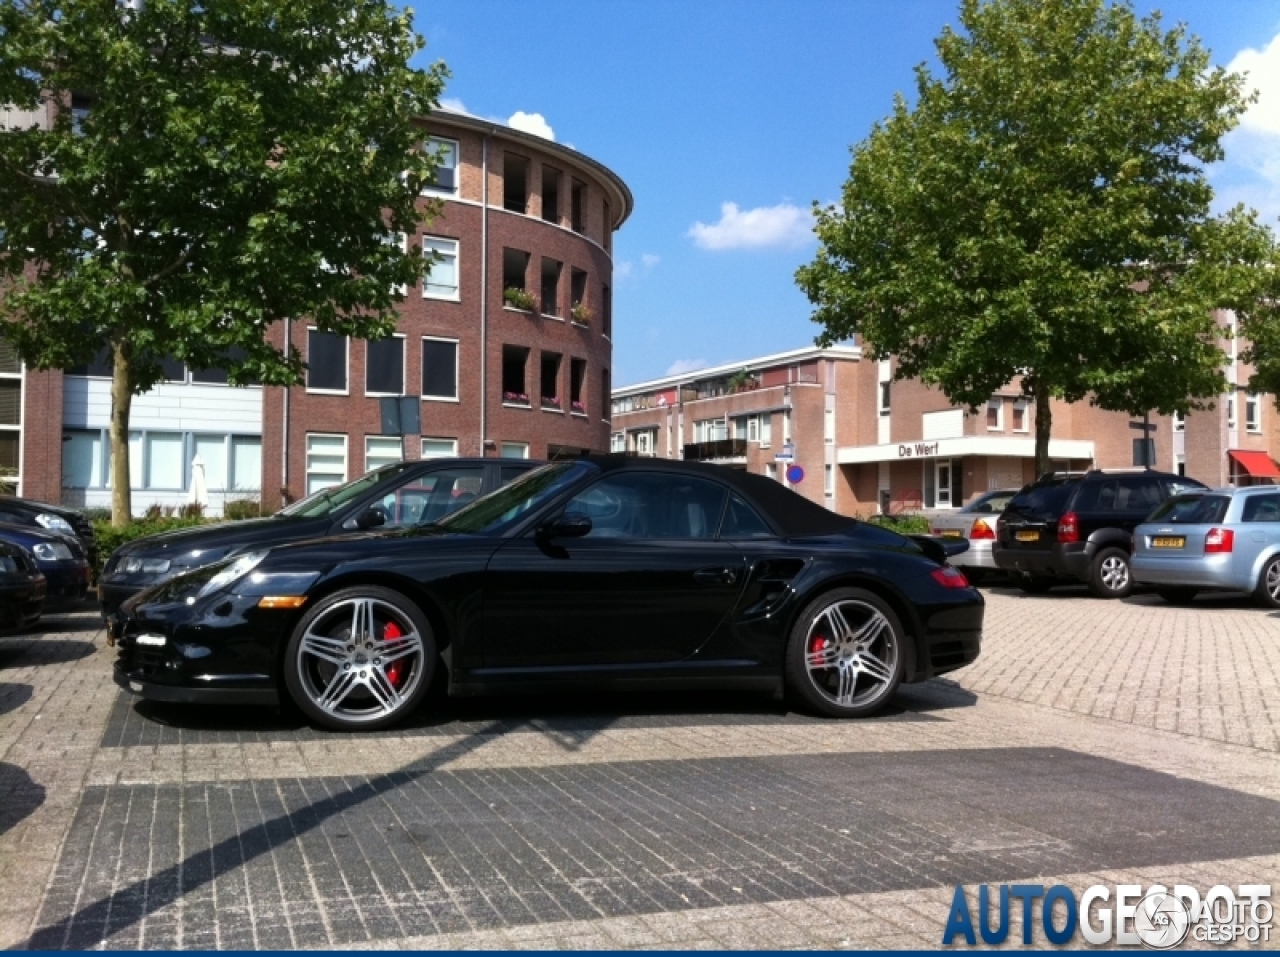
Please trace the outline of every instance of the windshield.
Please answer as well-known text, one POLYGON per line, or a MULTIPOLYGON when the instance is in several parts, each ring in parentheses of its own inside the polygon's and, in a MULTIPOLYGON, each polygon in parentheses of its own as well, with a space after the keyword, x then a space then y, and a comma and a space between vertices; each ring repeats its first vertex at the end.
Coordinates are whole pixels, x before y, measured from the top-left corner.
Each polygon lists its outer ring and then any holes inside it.
POLYGON ((490 533, 498 531, 531 509, 538 507, 584 475, 591 466, 577 462, 552 463, 529 472, 507 485, 475 501, 437 522, 432 528, 457 533, 490 533))
POLYGON ((1008 509, 1035 520, 1055 520, 1062 514, 1068 499, 1076 486, 1074 480, 1050 484, 1038 484, 1026 487, 1015 496, 1008 505, 1008 509))
POLYGON ((997 514, 1004 511, 1016 493, 1012 491, 1003 491, 988 494, 980 498, 961 509, 961 512, 971 514, 997 514))
POLYGON ((1230 502, 1230 497, 1222 495, 1181 495, 1170 499, 1157 508, 1148 518, 1146 522, 1162 522, 1174 524, 1215 524, 1221 522, 1230 502))
POLYGON ((412 462, 402 462, 379 468, 343 485, 329 487, 318 491, 288 506, 276 513, 276 517, 291 516, 313 518, 326 516, 344 507, 387 478, 399 475, 416 465, 412 462))

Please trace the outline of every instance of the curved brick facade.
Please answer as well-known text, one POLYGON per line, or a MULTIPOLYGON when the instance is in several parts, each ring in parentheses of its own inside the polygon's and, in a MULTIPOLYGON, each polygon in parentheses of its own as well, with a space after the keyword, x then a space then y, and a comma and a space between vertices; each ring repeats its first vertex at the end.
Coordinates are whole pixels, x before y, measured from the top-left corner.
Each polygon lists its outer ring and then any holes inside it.
MULTIPOLYGON (((441 173, 443 189, 424 197, 423 204, 439 199, 441 212, 422 228, 418 238, 457 242, 457 293, 451 298, 437 290, 426 296, 422 285, 407 290, 397 330, 404 338, 404 396, 423 395, 423 338, 457 342, 457 387, 455 400, 420 400, 421 428, 403 439, 403 457, 414 460, 423 454, 422 439, 455 440, 457 454, 496 456, 526 446, 529 457, 541 458, 608 450, 611 341, 612 234, 630 214, 632 202, 626 185, 605 167, 565 146, 471 117, 441 112, 424 122, 425 135, 445 141, 457 155, 453 175, 441 173), (527 253, 522 285, 539 304, 532 312, 506 307, 503 288, 512 284, 512 262, 527 253), (560 265, 553 305, 544 301, 543 262, 560 265), (527 349, 522 389, 514 389, 513 353, 527 349), (544 359, 553 362, 560 357, 553 385, 543 383, 544 359), (575 299, 591 314, 584 323, 571 318, 575 299), (504 401, 504 392, 527 394, 530 402, 504 401), (544 407, 543 395, 559 399, 559 408, 544 407), (576 384, 580 409, 571 405, 576 384)), ((300 386, 287 391, 267 389, 263 407, 264 498, 273 505, 280 489, 297 498, 308 489, 308 436, 346 435, 345 477, 355 477, 379 462, 365 451, 370 438, 384 436, 380 399, 366 395, 367 343, 350 341, 346 394, 328 394, 300 386)), ((291 342, 306 353, 306 322, 291 323, 291 342)))

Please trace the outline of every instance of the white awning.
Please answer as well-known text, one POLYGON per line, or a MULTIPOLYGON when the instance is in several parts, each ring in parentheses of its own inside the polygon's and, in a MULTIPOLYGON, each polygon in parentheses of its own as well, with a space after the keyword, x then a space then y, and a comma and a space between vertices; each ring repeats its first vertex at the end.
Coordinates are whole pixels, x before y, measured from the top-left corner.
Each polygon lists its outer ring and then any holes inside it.
MULTIPOLYGON (((952 458, 968 456, 993 456, 1035 458, 1035 439, 1030 437, 988 436, 964 436, 960 437, 865 446, 843 447, 837 450, 837 462, 842 465, 931 458, 952 458)), ((1094 460, 1094 443, 1090 440, 1051 439, 1049 445, 1049 457, 1056 460, 1094 460)))

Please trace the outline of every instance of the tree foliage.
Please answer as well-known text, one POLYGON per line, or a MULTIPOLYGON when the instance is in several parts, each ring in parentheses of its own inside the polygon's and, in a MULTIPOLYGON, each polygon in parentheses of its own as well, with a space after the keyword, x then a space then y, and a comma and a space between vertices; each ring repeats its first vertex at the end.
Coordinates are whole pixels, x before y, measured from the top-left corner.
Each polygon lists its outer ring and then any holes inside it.
POLYGON ((814 261, 798 271, 797 280, 814 304, 824 345, 859 334, 874 357, 897 356, 896 374, 937 385, 953 402, 975 408, 1013 380, 1035 401, 1037 471, 1047 470, 1052 398, 1082 400, 1131 413, 1184 411, 1223 391, 1222 354, 1212 313, 1248 280, 1233 250, 1257 225, 1242 209, 1214 219, 1205 166, 1221 158, 1220 141, 1249 103, 1240 77, 1211 67, 1205 49, 1180 26, 1165 31, 1157 14, 1139 21, 1128 4, 1086 0, 963 0, 958 31, 946 29, 936 43, 941 79, 919 66, 915 107, 898 96, 892 114, 855 147, 840 205, 815 209, 820 248, 814 261))
POLYGON ((161 359, 172 356, 194 368, 227 367, 232 383, 290 384, 299 381, 304 366, 296 348, 283 353, 267 341, 268 329, 285 318, 305 317, 322 330, 369 338, 388 334, 394 325, 397 286, 414 283, 425 267, 420 249, 403 250, 398 234, 414 235, 422 217, 416 200, 435 160, 423 152, 414 120, 430 111, 443 87, 444 67, 416 70, 408 63, 422 46, 408 15, 379 0, 152 0, 130 5, 102 0, 4 0, 0 5, 0 104, 51 114, 53 123, 0 130, 0 317, 5 335, 33 369, 68 368, 109 350, 113 363, 113 519, 128 522, 128 455, 124 453, 130 397, 161 381, 161 359))

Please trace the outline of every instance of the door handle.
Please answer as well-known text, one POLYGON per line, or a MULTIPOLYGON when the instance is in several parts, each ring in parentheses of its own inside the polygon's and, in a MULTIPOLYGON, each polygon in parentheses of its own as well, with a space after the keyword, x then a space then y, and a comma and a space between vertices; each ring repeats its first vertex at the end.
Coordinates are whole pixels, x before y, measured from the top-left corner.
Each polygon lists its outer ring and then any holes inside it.
POLYGON ((732 585, 736 579, 737 574, 734 570, 726 568, 704 568, 693 573, 694 580, 700 584, 715 585, 732 585))

